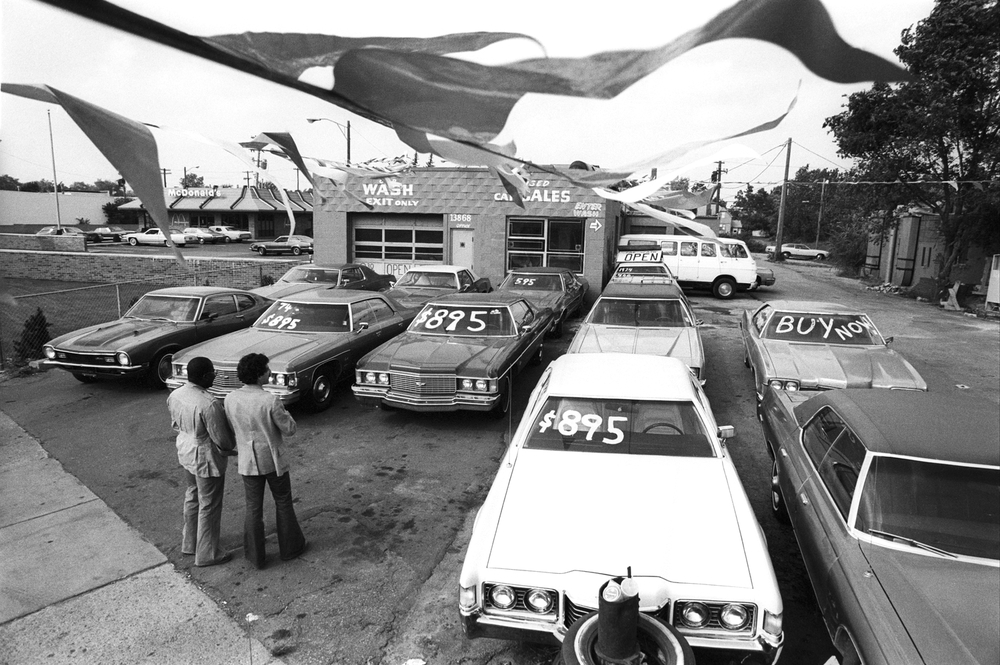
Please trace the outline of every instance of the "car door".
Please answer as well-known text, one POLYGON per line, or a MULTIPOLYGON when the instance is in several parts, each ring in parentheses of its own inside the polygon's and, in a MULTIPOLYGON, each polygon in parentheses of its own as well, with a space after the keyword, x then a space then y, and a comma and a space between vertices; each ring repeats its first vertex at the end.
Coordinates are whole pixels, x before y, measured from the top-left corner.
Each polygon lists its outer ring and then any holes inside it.
POLYGON ((679 248, 676 277, 679 281, 690 282, 695 282, 699 281, 699 242, 692 240, 690 241, 679 241, 679 248))
POLYGON ((198 336, 200 340, 210 339, 246 327, 246 314, 240 312, 233 294, 220 294, 206 297, 198 323, 198 336))
POLYGON ((516 374, 527 364, 542 343, 542 338, 546 330, 539 327, 542 323, 539 313, 527 300, 518 300, 510 305, 510 309, 518 336, 515 343, 515 347, 512 359, 511 375, 516 374), (531 330, 522 333, 523 328, 528 325, 533 326, 531 330))
POLYGON ((348 354, 349 362, 355 363, 358 358, 375 348, 388 338, 387 333, 388 320, 384 317, 380 320, 377 311, 378 305, 385 305, 384 301, 373 299, 352 303, 353 336, 348 354))
POLYGON ((699 243, 698 272, 698 281, 702 283, 712 283, 720 273, 720 254, 718 245, 713 242, 705 241, 699 243))
POLYGON ((755 383, 755 390, 758 394, 762 394, 762 383, 766 380, 765 369, 766 365, 764 356, 765 352, 762 340, 763 332, 772 313, 771 305, 764 304, 751 315, 741 322, 744 328, 743 336, 747 358, 753 371, 755 383))
POLYGON ((280 236, 270 243, 266 243, 267 249, 278 252, 289 251, 288 240, 288 236, 280 236))
POLYGON ((157 244, 163 241, 163 236, 159 230, 160 229, 149 229, 139 236, 137 236, 139 240, 143 244, 157 244))

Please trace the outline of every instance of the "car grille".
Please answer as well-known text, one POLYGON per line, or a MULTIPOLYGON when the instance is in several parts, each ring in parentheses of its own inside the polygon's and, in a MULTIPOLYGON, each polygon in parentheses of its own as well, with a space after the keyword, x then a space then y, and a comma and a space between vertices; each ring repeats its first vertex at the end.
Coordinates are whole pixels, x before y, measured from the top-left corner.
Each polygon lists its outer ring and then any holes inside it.
POLYGON ((236 390, 244 385, 237 377, 236 370, 216 368, 216 376, 212 386, 213 388, 223 390, 236 390))
POLYGON ((54 360, 68 363, 90 365, 111 365, 118 366, 115 356, 117 352, 113 351, 90 353, 81 353, 65 351, 57 349, 54 360))
POLYGON ((390 386, 393 391, 421 395, 453 395, 456 391, 456 377, 451 375, 417 374, 390 372, 390 386))
MULTIPOLYGON (((596 608, 591 608, 576 604, 567 596, 565 599, 564 626, 568 629, 588 613, 596 611, 596 608)), ((665 622, 669 622, 670 608, 669 602, 658 610, 648 614, 665 622)))

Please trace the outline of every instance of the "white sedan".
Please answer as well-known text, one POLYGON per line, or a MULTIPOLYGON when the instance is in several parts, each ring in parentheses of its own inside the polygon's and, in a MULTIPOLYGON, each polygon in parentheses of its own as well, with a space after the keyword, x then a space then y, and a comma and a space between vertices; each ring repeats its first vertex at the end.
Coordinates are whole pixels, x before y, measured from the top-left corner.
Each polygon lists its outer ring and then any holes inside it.
POLYGON ((608 579, 631 572, 638 585, 640 611, 672 626, 694 646, 737 658, 752 654, 756 661, 774 662, 783 643, 782 601, 764 537, 723 440, 734 435, 733 427, 718 427, 701 387, 681 360, 657 356, 607 353, 564 355, 543 372, 476 520, 460 576, 459 609, 467 636, 560 642, 575 622, 598 607, 598 590, 608 579))
MULTIPOLYGON (((810 248, 808 245, 798 243, 783 243, 781 255, 786 259, 790 258, 816 260, 825 260, 829 255, 829 251, 810 248)), ((765 247, 766 253, 773 255, 775 251, 775 246, 769 245, 765 247)))
MULTIPOLYGON (((163 233, 158 227, 139 232, 126 234, 122 239, 126 242, 133 246, 141 244, 162 245, 167 246, 166 238, 163 233)), ((198 239, 196 236, 179 232, 171 232, 170 238, 174 245, 182 247, 189 243, 197 243, 198 239)))

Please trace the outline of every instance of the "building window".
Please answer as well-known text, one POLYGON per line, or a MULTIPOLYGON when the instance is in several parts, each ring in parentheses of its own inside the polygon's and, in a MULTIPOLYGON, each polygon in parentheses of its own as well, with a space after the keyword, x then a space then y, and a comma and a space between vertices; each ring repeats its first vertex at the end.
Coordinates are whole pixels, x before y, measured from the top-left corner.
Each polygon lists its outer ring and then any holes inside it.
POLYGON ((258 214, 256 222, 256 236, 263 238, 271 238, 275 237, 275 226, 273 214, 258 214))
POLYGON ((577 273, 583 273, 584 240, 586 219, 508 218, 507 249, 506 265, 508 271, 516 268, 549 266, 567 268, 577 273))
POLYGON ((230 226, 239 230, 249 231, 249 219, 247 213, 223 213, 220 215, 221 225, 230 226))
POLYGON ((356 227, 354 231, 353 244, 353 255, 355 260, 380 259, 395 261, 432 261, 443 262, 444 252, 444 230, 438 230, 415 228, 378 228, 356 227))

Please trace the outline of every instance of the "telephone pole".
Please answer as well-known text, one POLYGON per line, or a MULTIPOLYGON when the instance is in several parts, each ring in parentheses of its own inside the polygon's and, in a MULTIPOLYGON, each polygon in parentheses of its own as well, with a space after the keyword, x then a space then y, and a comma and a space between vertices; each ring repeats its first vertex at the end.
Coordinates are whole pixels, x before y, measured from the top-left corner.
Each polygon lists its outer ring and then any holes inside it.
POLYGON ((781 191, 777 229, 776 234, 773 260, 779 262, 784 260, 781 252, 785 211, 787 185, 790 165, 790 151, 792 138, 788 138, 786 144, 786 161, 781 191))
POLYGON ((167 174, 171 173, 171 170, 165 168, 161 168, 162 175, 163 179, 163 185, 165 189, 167 186, 167 174))

